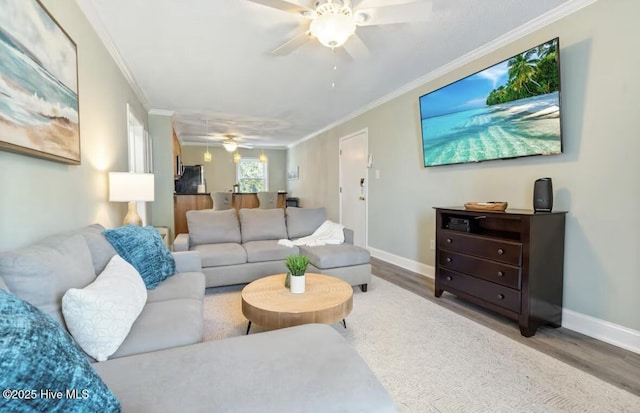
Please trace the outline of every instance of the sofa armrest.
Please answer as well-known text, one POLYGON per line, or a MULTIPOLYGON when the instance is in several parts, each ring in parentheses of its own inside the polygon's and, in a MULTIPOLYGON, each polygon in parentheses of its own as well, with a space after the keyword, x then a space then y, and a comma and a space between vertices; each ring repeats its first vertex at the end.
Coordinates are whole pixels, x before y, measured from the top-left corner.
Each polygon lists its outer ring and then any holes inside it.
POLYGON ((349 244, 353 244, 354 242, 354 231, 351 229, 345 227, 343 230, 344 236, 344 242, 349 244))
POLYGON ((202 270, 200 255, 200 253, 196 251, 185 251, 183 252, 174 252, 173 255, 176 265, 176 273, 193 272, 201 272, 202 270))
POLYGON ((174 241, 173 248, 174 251, 177 252, 185 251, 189 251, 189 234, 188 234, 180 233, 182 234, 178 234, 174 241))

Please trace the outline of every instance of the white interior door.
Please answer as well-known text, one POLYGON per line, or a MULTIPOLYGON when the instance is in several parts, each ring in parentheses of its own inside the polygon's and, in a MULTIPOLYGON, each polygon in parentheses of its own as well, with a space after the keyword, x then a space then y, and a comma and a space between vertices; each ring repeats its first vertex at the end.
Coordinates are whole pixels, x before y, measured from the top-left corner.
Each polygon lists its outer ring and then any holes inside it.
POLYGON ((361 247, 366 248, 367 244, 367 202, 368 170, 367 166, 368 154, 368 132, 364 130, 352 135, 341 138, 339 143, 340 155, 339 161, 340 175, 340 219, 342 224, 349 228, 354 230, 354 244, 361 247))

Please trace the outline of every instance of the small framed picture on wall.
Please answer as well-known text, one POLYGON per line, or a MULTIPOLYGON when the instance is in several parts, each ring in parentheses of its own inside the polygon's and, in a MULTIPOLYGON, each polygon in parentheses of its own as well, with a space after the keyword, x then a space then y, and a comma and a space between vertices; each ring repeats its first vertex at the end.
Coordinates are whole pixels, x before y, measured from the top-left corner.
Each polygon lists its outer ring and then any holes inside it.
POLYGON ((287 175, 288 180, 297 180, 299 177, 299 167, 297 166, 288 168, 287 175))

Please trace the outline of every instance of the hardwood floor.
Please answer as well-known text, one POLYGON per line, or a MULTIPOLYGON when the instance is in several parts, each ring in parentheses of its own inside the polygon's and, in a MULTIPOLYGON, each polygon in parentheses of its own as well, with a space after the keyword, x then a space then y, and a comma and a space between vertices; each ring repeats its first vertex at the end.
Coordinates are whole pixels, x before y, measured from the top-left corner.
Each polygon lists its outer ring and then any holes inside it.
POLYGON ((528 338, 521 336, 517 323, 504 317, 462 300, 451 294, 445 292, 441 298, 434 297, 434 283, 431 279, 372 257, 372 273, 377 276, 455 312, 463 316, 486 326, 501 334, 577 368, 640 397, 640 355, 614 346, 562 327, 556 329, 544 326, 539 328, 535 336, 528 338))

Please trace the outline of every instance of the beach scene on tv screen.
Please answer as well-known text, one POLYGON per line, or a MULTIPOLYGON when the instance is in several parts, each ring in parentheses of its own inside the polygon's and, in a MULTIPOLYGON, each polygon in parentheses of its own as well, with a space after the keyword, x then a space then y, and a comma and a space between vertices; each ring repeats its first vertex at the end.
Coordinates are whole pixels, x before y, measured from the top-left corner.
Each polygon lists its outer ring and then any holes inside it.
POLYGON ((420 102, 424 166, 430 166, 537 155, 557 154, 561 152, 558 52, 558 40, 554 39, 488 68, 421 97, 420 102))

